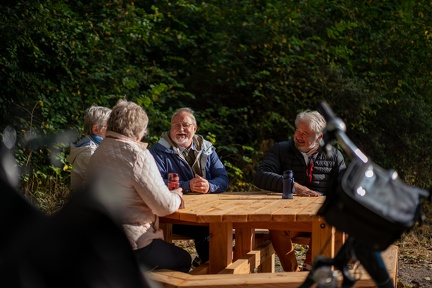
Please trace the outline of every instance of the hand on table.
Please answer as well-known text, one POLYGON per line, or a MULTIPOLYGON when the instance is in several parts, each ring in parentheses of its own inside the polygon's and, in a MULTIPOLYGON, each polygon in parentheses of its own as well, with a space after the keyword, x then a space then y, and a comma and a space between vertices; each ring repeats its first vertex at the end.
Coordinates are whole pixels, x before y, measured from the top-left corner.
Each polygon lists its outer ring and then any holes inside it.
POLYGON ((191 191, 199 193, 204 194, 208 193, 210 185, 206 179, 196 174, 194 178, 190 180, 190 187, 191 191))
POLYGON ((180 187, 172 190, 169 190, 173 193, 179 194, 181 197, 183 195, 182 190, 182 188, 180 187))
POLYGON ((321 194, 310 189, 304 186, 297 183, 295 183, 295 191, 294 195, 296 196, 305 197, 317 197, 321 196, 321 194))
POLYGON ((183 209, 185 208, 184 201, 182 195, 183 197, 182 188, 180 187, 172 190, 169 191, 171 192, 179 195, 181 199, 181 202, 179 206, 179 209, 183 209))

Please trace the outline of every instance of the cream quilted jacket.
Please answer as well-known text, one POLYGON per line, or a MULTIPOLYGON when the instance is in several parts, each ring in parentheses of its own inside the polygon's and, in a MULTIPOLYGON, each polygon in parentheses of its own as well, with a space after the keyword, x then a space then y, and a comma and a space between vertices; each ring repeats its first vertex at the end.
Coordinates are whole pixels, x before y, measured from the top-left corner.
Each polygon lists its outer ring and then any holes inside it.
POLYGON ((165 184, 156 165, 154 158, 146 147, 147 144, 140 142, 136 142, 129 138, 120 134, 108 131, 106 137, 96 150, 90 160, 86 182, 91 181, 91 177, 96 177, 96 175, 103 178, 105 182, 109 182, 110 189, 106 189, 106 193, 115 193, 121 208, 120 215, 124 230, 134 250, 149 245, 153 239, 163 239, 163 233, 159 226, 159 216, 166 216, 176 211, 183 203, 181 195, 170 191, 165 184))

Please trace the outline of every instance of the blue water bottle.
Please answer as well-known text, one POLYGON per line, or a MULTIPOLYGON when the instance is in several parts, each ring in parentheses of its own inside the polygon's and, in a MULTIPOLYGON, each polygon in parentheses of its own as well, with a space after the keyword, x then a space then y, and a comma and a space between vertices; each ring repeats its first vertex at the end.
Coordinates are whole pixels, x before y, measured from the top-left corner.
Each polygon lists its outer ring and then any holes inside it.
POLYGON ((293 171, 291 170, 285 170, 283 174, 283 184, 282 199, 293 199, 293 195, 295 190, 294 186, 294 182, 293 171))

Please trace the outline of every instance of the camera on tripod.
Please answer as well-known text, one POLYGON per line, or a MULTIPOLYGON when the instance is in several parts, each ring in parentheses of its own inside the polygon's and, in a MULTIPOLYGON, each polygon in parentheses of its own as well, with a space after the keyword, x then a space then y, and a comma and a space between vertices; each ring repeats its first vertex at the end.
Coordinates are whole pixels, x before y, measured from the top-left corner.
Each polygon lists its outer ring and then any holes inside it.
POLYGON ((336 139, 352 160, 347 169, 333 181, 326 194, 326 199, 317 214, 324 217, 327 223, 349 235, 347 240, 342 246, 334 258, 330 259, 319 256, 315 259, 311 270, 301 288, 311 287, 314 283, 321 287, 337 287, 337 276, 331 268, 333 267, 342 272, 343 278, 342 287, 352 287, 356 280, 348 271, 348 263, 353 260, 361 263, 379 288, 393 288, 394 286, 390 279, 380 253, 401 237, 401 235, 411 229, 421 217, 421 202, 422 198, 430 197, 429 192, 406 184, 399 179, 396 171, 384 169, 369 159, 348 137, 345 133, 346 125, 341 119, 336 117, 326 102, 320 102, 319 109, 327 122, 321 146, 328 154, 331 147, 336 139))

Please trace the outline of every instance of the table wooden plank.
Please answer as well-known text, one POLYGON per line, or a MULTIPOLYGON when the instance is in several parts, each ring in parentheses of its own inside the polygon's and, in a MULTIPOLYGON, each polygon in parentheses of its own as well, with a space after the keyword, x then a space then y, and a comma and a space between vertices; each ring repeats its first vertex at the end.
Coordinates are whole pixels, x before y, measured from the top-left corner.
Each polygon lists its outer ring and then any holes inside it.
POLYGON ((289 204, 292 204, 287 202, 289 200, 274 201, 280 199, 279 198, 275 199, 271 199, 265 202, 263 200, 261 207, 260 207, 248 215, 248 222, 265 221, 271 221, 273 220, 272 215, 275 211, 277 211, 283 208, 289 204))
POLYGON ((241 199, 245 198, 247 199, 255 197, 266 198, 268 198, 268 196, 274 196, 278 198, 277 195, 277 194, 281 195, 281 193, 277 193, 265 191, 241 191, 237 192, 229 191, 230 192, 225 192, 217 195, 219 195, 225 196, 226 195, 229 197, 234 196, 238 197, 242 197, 241 199))
POLYGON ((236 211, 244 209, 243 207, 247 205, 244 201, 238 200, 222 201, 222 200, 217 202, 217 205, 215 205, 209 210, 202 213, 197 213, 198 218, 200 222, 214 223, 217 222, 223 222, 223 216, 227 215, 233 218, 226 220, 231 222, 238 221, 242 222, 246 221, 246 216, 236 213, 237 212, 232 213, 232 211, 236 211))
POLYGON ((306 206, 303 210, 299 212, 297 216, 296 221, 311 221, 320 217, 321 216, 317 216, 317 213, 320 208, 324 202, 325 201, 325 197, 313 197, 307 199, 314 200, 311 203, 306 206))
POLYGON ((279 221, 291 221, 289 222, 295 221, 295 213, 301 206, 301 199, 282 199, 273 199, 271 204, 264 206, 264 205, 249 216, 249 221, 279 221), (281 220, 279 215, 284 215, 284 218, 281 220), (276 215, 276 217, 273 216, 276 215))
POLYGON ((228 215, 226 213, 223 217, 223 221, 242 222, 248 222, 249 220, 249 216, 256 211, 264 206, 270 205, 275 200, 269 200, 264 198, 262 199, 255 199, 251 201, 249 200, 244 200, 244 206, 240 207, 238 211, 228 211, 228 213, 236 212, 236 216, 232 215, 228 215))
MULTIPOLYGON (((290 203, 287 205, 278 210, 273 212, 272 215, 272 220, 278 222, 293 222, 297 221, 298 215, 303 210, 310 205, 313 205, 314 200, 313 197, 295 197, 294 199, 290 200, 284 200, 290 203)), ((313 218, 312 217, 309 221, 313 220, 313 218)))
POLYGON ((205 219, 200 219, 199 215, 215 209, 219 204, 219 197, 207 197, 212 195, 184 195, 185 205, 186 207, 183 209, 179 209, 175 214, 179 217, 174 218, 172 213, 168 218, 177 219, 185 221, 195 222, 202 223, 207 223, 205 219))
POLYGON ((185 194, 183 198, 185 199, 186 209, 199 207, 200 206, 211 203, 212 202, 218 201, 220 199, 217 197, 210 197, 214 195, 210 194, 185 194))
POLYGON ((264 204, 272 202, 273 200, 266 199, 266 195, 264 194, 253 193, 252 195, 242 194, 237 195, 233 194, 218 194, 219 199, 217 205, 211 210, 205 212, 205 215, 201 214, 199 215, 202 221, 213 222, 221 221, 238 222, 246 222, 249 214, 256 210, 264 204))

